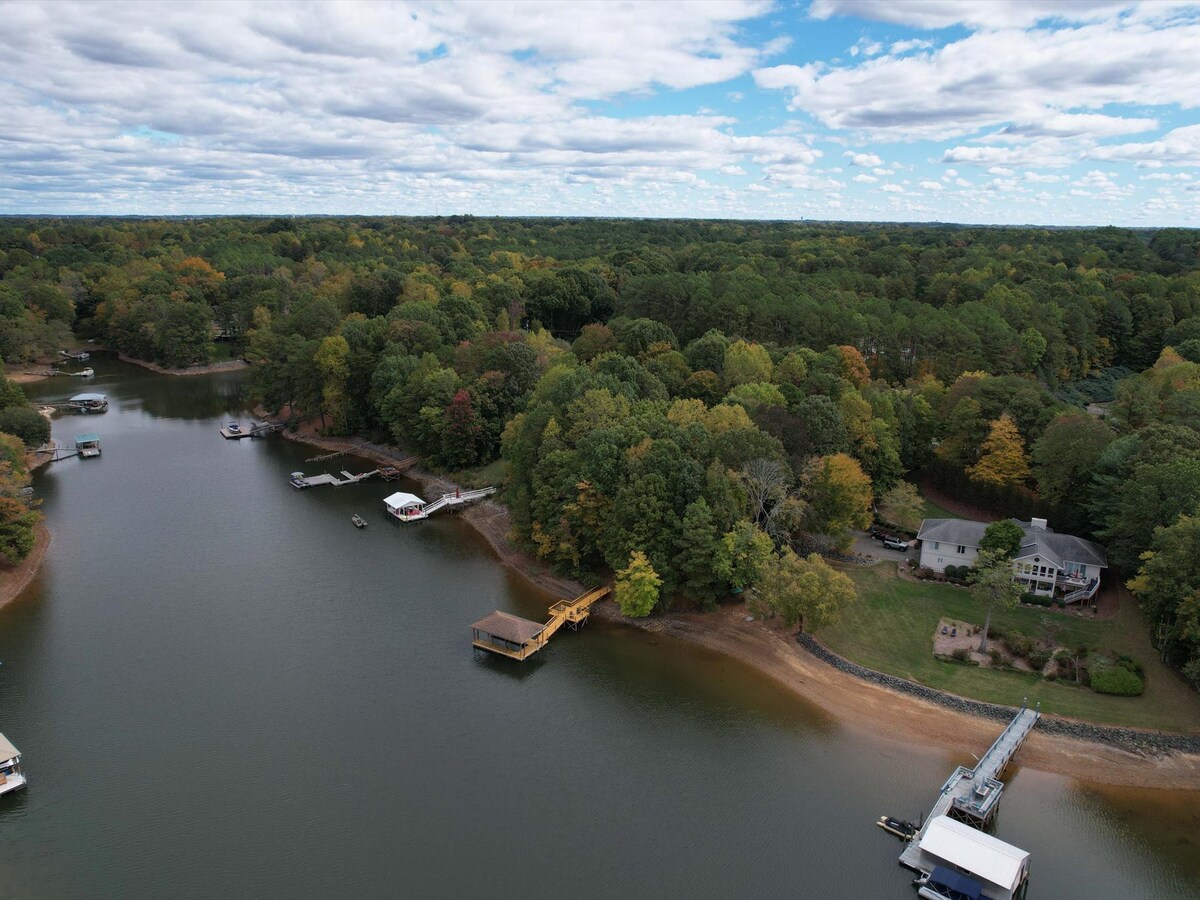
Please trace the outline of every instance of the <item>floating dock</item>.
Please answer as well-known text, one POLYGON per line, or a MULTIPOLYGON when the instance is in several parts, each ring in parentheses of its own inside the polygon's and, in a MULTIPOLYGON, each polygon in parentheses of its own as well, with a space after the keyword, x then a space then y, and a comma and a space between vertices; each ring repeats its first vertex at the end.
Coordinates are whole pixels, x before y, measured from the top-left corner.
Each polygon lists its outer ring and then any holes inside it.
POLYGON ((572 600, 559 600, 548 609, 549 619, 545 624, 525 619, 500 611, 496 611, 472 625, 472 647, 512 659, 523 661, 539 651, 562 626, 567 625, 574 631, 586 623, 592 606, 609 595, 611 588, 603 585, 572 600))
POLYGON ((342 470, 339 477, 328 473, 314 476, 306 476, 301 472, 293 472, 290 478, 290 484, 298 489, 305 489, 317 486, 326 485, 340 486, 357 483, 379 474, 379 469, 357 474, 342 470))
POLYGON ((234 431, 227 427, 223 427, 218 430, 221 436, 229 440, 239 440, 245 438, 252 438, 261 437, 280 429, 284 426, 279 423, 260 423, 245 429, 241 429, 234 431))

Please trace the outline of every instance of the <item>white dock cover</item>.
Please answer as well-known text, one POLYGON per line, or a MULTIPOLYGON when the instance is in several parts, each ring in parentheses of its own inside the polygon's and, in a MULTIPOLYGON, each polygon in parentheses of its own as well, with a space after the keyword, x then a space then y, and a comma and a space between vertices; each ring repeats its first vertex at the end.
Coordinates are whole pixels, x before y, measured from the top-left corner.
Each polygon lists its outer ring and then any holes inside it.
POLYGON ((1024 878, 1030 854, 968 825, 940 815, 929 823, 919 845, 922 854, 930 854, 1007 892, 1004 896, 1011 896, 1024 878))
POLYGON ((414 506, 425 506, 425 501, 421 498, 413 494, 402 492, 397 492, 384 499, 385 506, 393 510, 398 510, 408 508, 414 506))
POLYGON ((0 734, 0 762, 5 762, 19 756, 19 752, 3 734, 0 734))

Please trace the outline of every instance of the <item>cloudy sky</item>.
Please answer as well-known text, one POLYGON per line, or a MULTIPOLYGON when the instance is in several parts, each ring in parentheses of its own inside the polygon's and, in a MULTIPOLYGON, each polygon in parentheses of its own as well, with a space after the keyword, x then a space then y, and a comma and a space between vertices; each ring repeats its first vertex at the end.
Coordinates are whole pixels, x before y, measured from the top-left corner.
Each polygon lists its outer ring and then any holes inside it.
POLYGON ((1068 224, 1200 225, 1200 2, 1102 0, 776 0, 713 0, 709 2, 245 3, 0 2, 0 213, 437 213, 853 219, 1068 224))

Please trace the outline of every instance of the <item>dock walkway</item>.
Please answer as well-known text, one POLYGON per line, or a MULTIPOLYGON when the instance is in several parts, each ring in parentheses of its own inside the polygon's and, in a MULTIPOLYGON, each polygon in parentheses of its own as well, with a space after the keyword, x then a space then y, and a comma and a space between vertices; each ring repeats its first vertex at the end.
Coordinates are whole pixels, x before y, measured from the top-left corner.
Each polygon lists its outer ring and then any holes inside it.
POLYGON ((356 475, 345 470, 340 471, 341 478, 328 473, 312 476, 305 476, 301 473, 294 473, 290 480, 291 484, 298 489, 303 489, 323 485, 340 486, 357 483, 379 474, 380 470, 377 469, 361 473, 356 475))
POLYGON ((928 874, 920 864, 920 842, 931 822, 940 816, 949 816, 974 825, 986 824, 995 813, 1004 785, 999 779, 1040 717, 1040 710, 1023 706, 974 768, 958 767, 945 782, 922 827, 908 844, 899 859, 901 866, 928 874))
POLYGON ((564 624, 575 630, 587 622, 592 606, 609 595, 611 587, 603 586, 587 592, 572 600, 559 600, 548 609, 550 619, 543 624, 498 611, 473 624, 472 631, 474 648, 522 661, 541 650, 564 624))

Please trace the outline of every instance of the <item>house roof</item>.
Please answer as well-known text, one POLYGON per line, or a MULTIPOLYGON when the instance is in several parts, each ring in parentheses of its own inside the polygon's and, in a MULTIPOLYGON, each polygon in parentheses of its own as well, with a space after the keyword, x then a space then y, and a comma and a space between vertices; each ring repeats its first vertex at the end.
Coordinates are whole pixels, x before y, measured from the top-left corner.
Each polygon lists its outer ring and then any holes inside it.
POLYGON ((402 492, 396 492, 384 499, 386 507, 395 509, 401 509, 416 505, 423 506, 426 502, 421 498, 410 493, 402 492))
POLYGON ((484 632, 494 637, 522 645, 527 643, 545 628, 544 624, 514 616, 501 611, 497 611, 471 625, 472 629, 484 632))
POLYGON ((1025 863, 1031 854, 970 826, 944 816, 939 816, 930 821, 920 841, 920 849, 963 869, 984 880, 1012 892, 1018 886, 1025 863))
MULTIPOLYGON (((1068 561, 1107 568, 1107 561, 1103 547, 1095 543, 1072 535, 1055 533, 1051 528, 1034 527, 1031 523, 1012 519, 1025 532, 1025 538, 1016 558, 1023 559, 1035 556, 1041 556, 1061 567, 1068 561)), ((917 536, 921 541, 936 541, 978 548, 988 523, 957 519, 925 519, 917 536)))

